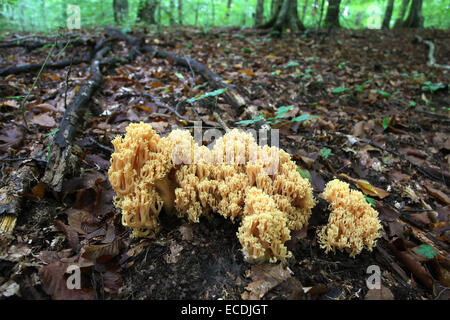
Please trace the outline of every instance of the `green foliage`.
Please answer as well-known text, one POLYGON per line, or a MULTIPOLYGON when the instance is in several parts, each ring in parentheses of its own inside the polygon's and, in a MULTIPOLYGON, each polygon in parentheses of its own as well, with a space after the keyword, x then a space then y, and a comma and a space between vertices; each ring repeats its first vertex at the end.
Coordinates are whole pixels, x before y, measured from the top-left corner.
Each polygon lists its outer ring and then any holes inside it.
POLYGON ((305 169, 305 170, 300 169, 302 168, 297 167, 297 173, 298 171, 300 175, 304 178, 309 180, 310 182, 312 179, 311 175, 309 171, 305 169))
POLYGON ((430 259, 433 259, 437 254, 434 250, 432 246, 423 244, 422 245, 421 244, 417 250, 418 253, 421 254, 430 259))
POLYGON ((257 116, 253 119, 248 120, 244 120, 236 122, 236 124, 245 125, 251 124, 255 123, 264 119, 264 116, 263 115, 259 115, 257 116))
POLYGON ((364 194, 364 197, 367 202, 373 207, 377 206, 376 205, 376 203, 374 199, 364 194))
POLYGON ((217 96, 227 91, 227 89, 226 88, 222 88, 211 92, 208 92, 204 94, 197 97, 191 98, 186 100, 191 103, 192 103, 196 101, 204 99, 208 97, 212 97, 217 96))
POLYGON ((338 94, 342 93, 351 89, 345 87, 339 86, 341 87, 335 88, 331 91, 333 92, 331 93, 338 94))
POLYGON ((309 114, 303 114, 303 115, 296 117, 291 120, 291 122, 300 122, 309 120, 311 118, 316 118, 319 116, 312 116, 309 114))
POLYGON ((382 125, 385 131, 387 129, 390 121, 390 118, 389 117, 385 117, 382 122, 382 125))
MULTIPOLYGON (((39 31, 46 32, 66 27, 67 14, 66 9, 68 4, 79 5, 81 12, 81 27, 95 27, 111 25, 115 24, 114 17, 113 0, 80 0, 76 1, 60 0, 0 0, 0 30, 39 31)), ((202 28, 199 33, 205 35, 215 26, 240 26, 244 28, 253 25, 256 8, 257 0, 233 0, 231 8, 227 6, 228 0, 183 0, 183 24, 188 25, 195 25, 202 28)), ((346 28, 380 28, 384 15, 386 2, 378 0, 353 0, 351 1, 341 1, 340 12, 340 24, 346 28)), ((445 29, 450 27, 448 4, 443 0, 435 0, 433 1, 423 1, 423 12, 425 27, 431 27, 445 29)), ((299 16, 307 28, 316 28, 319 22, 320 14, 320 2, 308 0, 299 0, 298 5, 299 16), (302 18, 303 7, 306 11, 302 18)), ((177 23, 178 15, 178 1, 172 2, 175 6, 171 7, 170 1, 160 1, 156 10, 155 17, 159 26, 169 26, 172 19, 177 23)), ((138 21, 137 16, 141 0, 128 0, 128 16, 122 26, 123 29, 129 30, 135 26, 149 28, 146 24, 138 21)), ((400 0, 395 3, 391 23, 391 28, 400 13, 400 0)), ((266 22, 270 17, 271 1, 265 1, 263 15, 266 22)), ((325 0, 322 19, 322 28, 324 25, 324 17, 329 3, 325 0)), ((341 40, 336 40, 337 45, 344 45, 341 40)), ((280 36, 275 30, 271 36, 280 36)))
POLYGON ((384 98, 389 99, 391 96, 391 94, 382 90, 377 90, 378 95, 379 94, 384 98))
POLYGON ((431 81, 427 81, 422 85, 421 89, 422 91, 427 92, 427 91, 433 93, 438 90, 441 89, 445 89, 446 87, 446 85, 441 83, 435 84, 434 85, 431 81))
POLYGON ((328 159, 329 156, 333 154, 331 150, 332 149, 326 148, 321 148, 319 151, 320 154, 323 158, 328 159))

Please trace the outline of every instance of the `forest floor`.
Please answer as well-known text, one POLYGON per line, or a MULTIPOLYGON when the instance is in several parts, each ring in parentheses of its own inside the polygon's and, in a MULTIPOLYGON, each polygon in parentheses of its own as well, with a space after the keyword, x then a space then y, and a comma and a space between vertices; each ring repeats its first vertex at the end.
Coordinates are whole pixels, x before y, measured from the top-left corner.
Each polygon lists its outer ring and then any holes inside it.
MULTIPOLYGON (((25 38, 22 43, 1 41, 0 62, 0 161, 1 165, 0 214, 2 228, 10 232, 0 232, 0 297, 7 299, 331 299, 450 299, 449 227, 450 137, 449 70, 427 66, 428 46, 414 39, 418 30, 368 30, 310 31, 304 34, 276 39, 237 29, 213 29, 206 32, 185 27, 153 33, 132 33, 134 37, 145 40, 145 44, 200 62, 231 84, 246 101, 246 109, 234 109, 220 94, 190 103, 188 99, 214 90, 199 73, 150 53, 140 52, 132 60, 100 65, 103 81, 93 93, 73 141, 78 154, 77 170, 65 175, 61 189, 56 191, 45 183, 43 178, 50 165, 49 157, 56 145, 52 139, 69 104, 91 77, 90 59, 60 68, 46 67, 33 87, 39 68, 31 72, 5 71, 8 67, 45 62, 53 40, 25 38), (252 265, 244 261, 236 233, 239 226, 217 215, 193 225, 163 213, 160 218, 162 230, 155 239, 131 239, 130 230, 121 226, 121 214, 112 206, 114 193, 108 181, 109 160, 112 150, 111 139, 124 132, 129 122, 148 121, 162 137, 177 127, 192 129, 193 121, 202 121, 203 128, 252 127, 256 113, 267 118, 279 115, 281 120, 273 126, 280 130, 280 147, 290 153, 304 176, 309 177, 317 200, 327 181, 338 177, 365 193, 376 208, 383 227, 382 237, 372 252, 364 251, 354 259, 341 252, 325 254, 317 242, 317 232, 327 221, 329 212, 323 200, 314 209, 307 229, 294 233, 287 246, 294 254, 285 265, 252 265), (68 290, 66 284, 68 265, 79 266, 82 277, 82 290, 68 290), (366 283, 371 264, 381 269, 382 290, 369 290, 366 283), (27 111, 21 112, 21 102, 33 86, 25 105, 27 111), (293 106, 280 114, 280 106, 293 106), (250 120, 246 126, 235 123, 242 120, 250 120)), ((106 34, 102 31, 85 30, 66 47, 62 36, 48 63, 80 57, 89 52, 106 34)), ((436 64, 449 65, 450 31, 424 30, 421 37, 434 43, 436 64)), ((103 59, 128 56, 131 46, 127 41, 115 39, 103 59)), ((4 34, 3 40, 27 35, 4 34)))

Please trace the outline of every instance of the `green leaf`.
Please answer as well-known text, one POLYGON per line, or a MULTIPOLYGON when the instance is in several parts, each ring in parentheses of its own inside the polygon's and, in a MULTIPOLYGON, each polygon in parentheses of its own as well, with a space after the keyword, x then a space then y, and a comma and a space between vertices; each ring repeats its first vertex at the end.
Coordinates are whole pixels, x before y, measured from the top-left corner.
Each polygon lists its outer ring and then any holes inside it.
POLYGON ((318 118, 318 116, 312 116, 309 114, 303 114, 303 115, 296 117, 292 119, 291 118, 291 122, 301 122, 307 120, 309 120, 311 118, 318 118))
POLYGON ((377 93, 381 95, 383 97, 387 99, 390 98, 391 94, 382 90, 377 90, 377 93))
POLYGON ((213 96, 217 96, 227 91, 227 89, 226 88, 222 88, 211 92, 206 93, 198 97, 194 97, 186 100, 191 103, 196 101, 201 100, 207 97, 213 96))
POLYGON ((341 86, 332 90, 332 93, 337 94, 339 94, 351 89, 347 88, 341 86))
POLYGON ((288 63, 282 68, 288 69, 287 68, 299 66, 301 65, 297 62, 293 61, 292 61, 288 63))
POLYGON ((319 151, 321 156, 326 159, 331 155, 333 155, 332 151, 330 150, 332 149, 326 148, 321 148, 319 151))
POLYGON ((236 124, 240 124, 245 125, 252 124, 264 119, 264 116, 263 115, 259 115, 253 119, 248 120, 244 120, 236 122, 236 124))
POLYGON ((430 259, 434 258, 437 254, 434 250, 432 246, 423 244, 422 245, 421 244, 417 250, 418 253, 421 254, 430 259))
POLYGON ((409 106, 411 107, 415 107, 416 106, 416 102, 410 100, 409 102, 409 106))
POLYGON ((376 203, 374 199, 364 194, 364 197, 369 204, 373 207, 377 206, 376 205, 376 203))
POLYGON ((388 125, 390 121, 390 118, 389 117, 385 117, 383 120, 382 125, 385 131, 388 127, 388 125))
POLYGON ((277 75, 281 74, 281 70, 278 70, 271 72, 271 75, 277 75))
POLYGON ((302 168, 297 167, 297 172, 299 172, 299 173, 302 177, 311 181, 311 175, 309 171, 305 169, 305 170, 300 169, 302 168))
POLYGON ((292 105, 290 106, 282 106, 277 109, 276 114, 278 115, 273 119, 278 119, 283 118, 286 113, 292 110, 294 106, 292 105))
POLYGON ((184 79, 184 76, 181 74, 177 72, 176 71, 175 76, 176 76, 180 79, 184 79))
POLYGON ((371 80, 366 80, 368 81, 363 82, 359 87, 355 89, 355 91, 362 92, 364 89, 366 85, 367 84, 371 83, 371 80))

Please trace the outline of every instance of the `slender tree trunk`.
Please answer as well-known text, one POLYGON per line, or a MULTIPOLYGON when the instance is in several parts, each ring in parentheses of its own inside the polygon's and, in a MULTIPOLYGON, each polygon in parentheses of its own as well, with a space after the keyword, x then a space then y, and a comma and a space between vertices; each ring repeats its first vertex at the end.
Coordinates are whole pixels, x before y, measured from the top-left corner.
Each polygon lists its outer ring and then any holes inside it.
POLYGON ((157 5, 158 5, 157 0, 142 0, 139 2, 139 6, 137 16, 139 22, 142 22, 148 24, 156 24, 155 14, 157 5))
MULTIPOLYGON (((246 25, 247 13, 246 9, 245 11, 244 9, 242 12, 242 18, 241 25, 244 26, 246 25)), ((247 8, 248 6, 248 0, 245 0, 245 2, 244 7, 247 8)))
POLYGON ((23 3, 21 3, 20 10, 19 21, 21 28, 22 32, 23 31, 26 29, 25 26, 25 18, 24 11, 25 11, 23 3))
POLYGON ((408 5, 410 1, 411 0, 402 0, 401 8, 399 17, 396 20, 394 26, 394 28, 398 28, 401 27, 402 24, 405 16, 408 5))
POLYGON ((423 28, 424 20, 422 13, 422 0, 412 0, 408 16, 404 22, 403 21, 402 27, 407 28, 423 28))
POLYGON ((388 2, 385 13, 382 25, 382 29, 389 29, 391 19, 394 6, 394 0, 388 0, 388 2))
POLYGON ((162 25, 162 3, 160 2, 158 3, 157 12, 157 21, 158 31, 162 25))
POLYGON ((324 0, 321 1, 320 12, 318 25, 318 29, 319 27, 320 29, 322 22, 324 7, 325 5, 324 0))
POLYGON ((329 3, 325 20, 325 24, 327 27, 338 28, 340 27, 339 20, 339 14, 340 4, 341 0, 329 0, 329 3))
POLYGON ((230 14, 232 2, 232 0, 228 0, 227 3, 226 17, 225 20, 226 18, 226 22, 228 25, 230 14))
POLYGON ((308 2, 308 0, 305 0, 304 3, 302 11, 302 15, 301 20, 304 21, 307 8, 308 2))
POLYGON ((197 0, 195 10, 195 17, 194 24, 197 28, 198 24, 198 15, 200 3, 197 0))
POLYGON ((212 26, 216 25, 215 24, 215 0, 211 0, 211 4, 212 18, 212 26))
POLYGON ((178 0, 178 21, 179 25, 183 25, 183 19, 182 0, 178 0))
POLYGON ((113 0, 114 17, 115 23, 120 25, 126 21, 128 17, 128 0, 113 0))
POLYGON ((170 26, 174 26, 175 24, 174 14, 175 8, 175 0, 170 0, 169 5, 169 22, 170 26))
POLYGON ((255 25, 259 25, 263 23, 264 15, 264 0, 257 0, 257 4, 255 18, 255 25))
POLYGON ((358 12, 357 17, 355 23, 356 26, 359 26, 361 22, 362 18, 363 12, 358 12))
POLYGON ((42 28, 43 30, 47 30, 47 26, 46 9, 46 5, 45 0, 41 0, 41 16, 42 28))

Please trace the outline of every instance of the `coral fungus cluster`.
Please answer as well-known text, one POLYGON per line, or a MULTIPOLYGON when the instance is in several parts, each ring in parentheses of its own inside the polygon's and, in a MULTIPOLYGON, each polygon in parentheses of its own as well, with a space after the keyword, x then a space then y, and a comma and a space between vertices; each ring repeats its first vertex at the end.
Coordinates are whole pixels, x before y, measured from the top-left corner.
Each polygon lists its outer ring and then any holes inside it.
MULTIPOLYGON (((198 222, 201 216, 217 213, 233 221, 239 221, 240 225, 237 234, 247 261, 254 262, 285 260, 291 255, 284 243, 290 239, 290 232, 306 226, 315 202, 309 181, 301 177, 289 154, 277 147, 259 146, 252 135, 236 129, 230 131, 217 140, 212 149, 197 145, 188 131, 174 130, 164 139, 154 132, 150 124, 136 123, 128 126, 124 137, 118 136, 112 142, 116 151, 112 154, 109 178, 112 186, 116 192, 115 205, 122 210, 122 225, 133 228, 133 235, 137 237, 153 237, 160 229, 158 217, 163 208, 168 212, 176 212, 178 216, 186 218, 191 222, 198 222)), ((326 252, 345 249, 353 258, 365 248, 372 250, 379 235, 380 224, 377 218, 378 213, 367 203, 361 191, 350 191, 348 184, 337 180, 327 183, 323 196, 330 204, 331 212, 328 223, 318 234, 320 245, 326 252)))
POLYGON ((309 182, 298 174, 295 164, 287 153, 277 147, 259 146, 252 135, 236 129, 229 132, 217 140, 212 150, 196 144, 188 131, 173 130, 167 138, 160 138, 148 123, 129 124, 124 137, 118 136, 112 141, 115 151, 112 155, 109 176, 111 184, 117 194, 115 205, 122 210, 122 224, 133 229, 134 236, 153 236, 159 229, 158 216, 163 207, 168 211, 176 210, 177 214, 193 222, 198 222, 201 216, 214 212, 241 223, 238 233, 245 257, 251 262, 284 260, 291 255, 284 243, 290 239, 290 231, 299 229, 306 225, 315 202, 309 182))
POLYGON ((378 214, 365 199, 363 194, 358 190, 350 190, 349 184, 336 179, 331 181, 327 184, 323 194, 324 199, 329 202, 331 211, 327 225, 323 227, 318 236, 321 248, 325 249, 325 253, 331 251, 335 252, 335 248, 342 250, 346 250, 350 255, 350 257, 354 257, 361 252, 363 248, 367 248, 370 252, 376 244, 376 239, 380 237, 379 229, 381 225, 378 219, 378 214))

